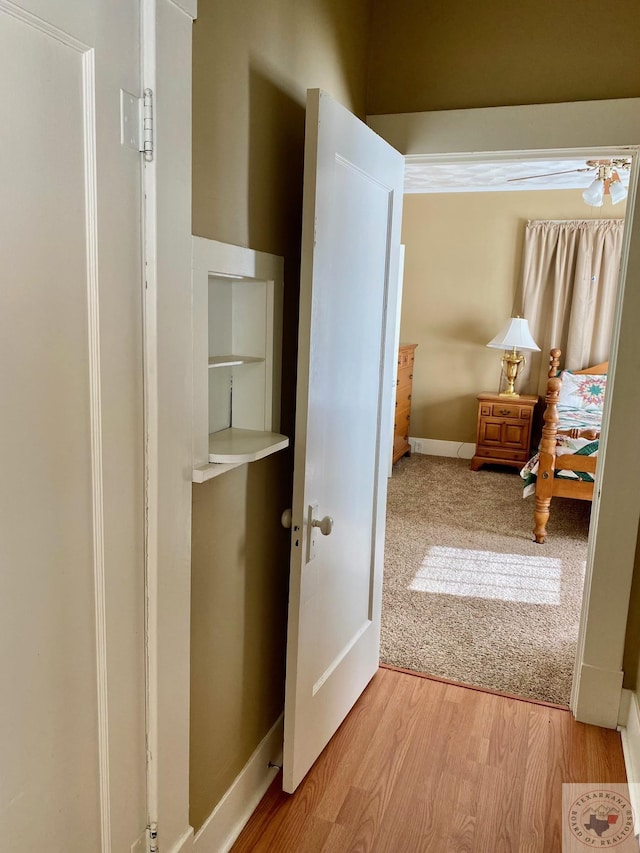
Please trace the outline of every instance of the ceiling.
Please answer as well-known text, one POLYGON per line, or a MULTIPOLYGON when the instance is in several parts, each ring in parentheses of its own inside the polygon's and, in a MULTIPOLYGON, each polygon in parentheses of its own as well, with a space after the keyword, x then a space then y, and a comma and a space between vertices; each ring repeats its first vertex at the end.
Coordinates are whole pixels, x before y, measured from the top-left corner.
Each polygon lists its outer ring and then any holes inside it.
MULTIPOLYGON (((585 173, 572 170, 585 169, 587 156, 583 159, 510 160, 483 162, 454 162, 450 163, 434 162, 422 157, 410 156, 405 158, 405 193, 437 193, 538 190, 561 189, 586 189, 596 176, 594 171, 585 173), (540 175, 530 180, 509 182, 509 179, 525 177, 530 175, 540 175), (546 175, 551 172, 568 172, 568 174, 546 175)), ((628 187, 629 170, 619 170, 622 183, 628 187)))

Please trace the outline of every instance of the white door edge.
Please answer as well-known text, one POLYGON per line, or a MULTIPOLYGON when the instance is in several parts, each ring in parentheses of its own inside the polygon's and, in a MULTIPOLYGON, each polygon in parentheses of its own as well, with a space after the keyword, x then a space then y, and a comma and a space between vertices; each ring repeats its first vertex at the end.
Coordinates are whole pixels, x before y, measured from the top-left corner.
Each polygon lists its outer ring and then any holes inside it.
MULTIPOLYGON (((143 161, 142 177, 143 185, 143 270, 145 278, 143 309, 144 331, 144 392, 146 489, 145 494, 145 638, 147 773, 147 826, 158 821, 158 688, 157 654, 158 640, 157 603, 158 592, 157 523, 158 483, 158 447, 156 426, 158 417, 157 374, 157 351, 158 337, 156 305, 157 294, 156 197, 156 165, 154 160, 147 162, 143 161)), ((141 0, 142 80, 142 92, 146 88, 156 91, 156 0, 141 0)))
MULTIPOLYGON (((400 244, 398 279, 395 314, 395 325, 393 341, 393 345, 394 351, 397 355, 400 342, 401 320, 401 312, 403 288, 404 276, 405 252, 405 244, 400 244)), ((393 392, 391 402, 390 413, 391 423, 395 425, 395 407, 397 380, 397 369, 392 381, 393 392)), ((394 434, 394 428, 392 428, 392 437, 389 455, 388 476, 391 477, 393 468, 394 434)))

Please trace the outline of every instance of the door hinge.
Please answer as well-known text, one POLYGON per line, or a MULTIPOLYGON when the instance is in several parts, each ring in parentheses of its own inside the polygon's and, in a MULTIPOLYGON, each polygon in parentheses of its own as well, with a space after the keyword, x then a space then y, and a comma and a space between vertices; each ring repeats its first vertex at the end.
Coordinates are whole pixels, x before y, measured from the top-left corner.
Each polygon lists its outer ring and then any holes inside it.
POLYGON ((158 853, 159 849, 158 840, 158 826, 156 822, 151 822, 147 827, 148 853, 158 853))
POLYGON ((145 161, 149 162, 153 160, 154 152, 154 136, 153 99, 153 93, 150 88, 146 88, 143 93, 142 144, 141 150, 144 155, 145 161))
POLYGON ((152 161, 154 156, 153 111, 153 91, 148 88, 143 91, 143 97, 139 98, 124 90, 120 89, 121 113, 121 145, 143 153, 146 162, 152 161))

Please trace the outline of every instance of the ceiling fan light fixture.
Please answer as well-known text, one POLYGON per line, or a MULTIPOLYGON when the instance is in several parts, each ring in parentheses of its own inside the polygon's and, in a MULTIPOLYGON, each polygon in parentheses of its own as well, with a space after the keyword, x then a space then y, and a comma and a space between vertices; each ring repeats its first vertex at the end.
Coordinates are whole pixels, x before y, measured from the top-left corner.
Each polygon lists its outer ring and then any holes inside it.
POLYGON ((603 179, 596 178, 582 194, 584 201, 589 205, 595 207, 601 207, 603 203, 605 187, 603 179))

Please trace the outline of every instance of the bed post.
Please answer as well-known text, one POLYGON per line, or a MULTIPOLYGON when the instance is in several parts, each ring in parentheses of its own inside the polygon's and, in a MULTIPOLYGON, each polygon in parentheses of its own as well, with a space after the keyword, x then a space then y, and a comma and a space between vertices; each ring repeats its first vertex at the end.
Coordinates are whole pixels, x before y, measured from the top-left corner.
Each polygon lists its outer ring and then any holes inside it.
POLYGON ((543 417, 544 422, 539 453, 539 464, 536 482, 534 521, 534 535, 536 543, 543 544, 546 540, 547 531, 546 526, 550 512, 551 499, 553 492, 558 420, 557 404, 561 383, 558 373, 561 353, 561 349, 555 348, 550 351, 550 367, 548 375, 546 399, 546 407, 543 417))

